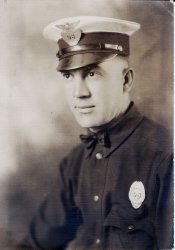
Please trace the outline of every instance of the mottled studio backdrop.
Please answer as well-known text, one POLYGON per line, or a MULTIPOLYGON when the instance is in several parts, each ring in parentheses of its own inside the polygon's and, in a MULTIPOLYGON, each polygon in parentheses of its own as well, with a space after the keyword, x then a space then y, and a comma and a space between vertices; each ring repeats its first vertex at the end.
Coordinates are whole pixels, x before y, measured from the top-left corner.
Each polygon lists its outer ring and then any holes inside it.
POLYGON ((32 214, 53 183, 57 165, 62 157, 79 141, 78 136, 81 131, 70 113, 65 100, 60 76, 56 71, 57 60, 55 56, 57 49, 57 45, 43 39, 42 34, 43 28, 50 22, 63 17, 78 15, 96 15, 126 19, 141 23, 142 29, 132 37, 131 44, 132 55, 131 60, 136 75, 132 92, 132 97, 143 113, 167 127, 171 134, 173 126, 172 122, 173 116, 173 17, 172 3, 165 1, 151 1, 97 0, 0 0, 0 245, 20 240, 24 234, 32 214))

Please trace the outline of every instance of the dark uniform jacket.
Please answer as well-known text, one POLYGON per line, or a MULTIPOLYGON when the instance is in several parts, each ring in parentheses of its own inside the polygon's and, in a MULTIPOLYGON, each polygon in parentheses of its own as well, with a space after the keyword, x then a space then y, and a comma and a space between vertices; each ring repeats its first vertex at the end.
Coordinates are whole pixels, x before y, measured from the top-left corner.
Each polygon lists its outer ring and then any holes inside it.
POLYGON ((113 128, 109 129, 109 138, 110 142, 106 147, 103 140, 95 139, 84 139, 85 143, 78 146, 63 160, 58 170, 58 179, 53 191, 42 204, 31 225, 31 244, 36 247, 43 249, 65 249, 76 250, 103 249, 107 250, 120 249, 168 249, 172 248, 172 208, 173 204, 171 180, 172 176, 172 152, 168 137, 166 130, 154 122, 141 115, 133 104, 128 112, 119 119, 113 128), (136 188, 131 199, 128 192, 132 191, 131 184, 136 188))

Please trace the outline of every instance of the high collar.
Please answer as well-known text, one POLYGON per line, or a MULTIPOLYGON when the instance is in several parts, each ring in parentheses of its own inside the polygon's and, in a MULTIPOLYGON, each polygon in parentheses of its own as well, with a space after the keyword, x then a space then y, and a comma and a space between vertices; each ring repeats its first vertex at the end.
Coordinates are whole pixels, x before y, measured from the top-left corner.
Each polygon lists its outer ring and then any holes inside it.
POLYGON ((109 132, 111 144, 111 147, 108 149, 107 147, 106 150, 105 157, 109 156, 112 152, 121 146, 132 134, 137 128, 139 126, 143 119, 143 115, 141 115, 134 104, 133 102, 132 104, 126 113, 122 116, 119 119, 116 123, 114 127, 111 128, 109 132))
POLYGON ((109 131, 118 124, 118 123, 123 116, 128 113, 128 112, 134 104, 133 102, 130 102, 129 106, 127 108, 123 114, 122 114, 118 117, 114 117, 111 121, 106 124, 101 126, 100 129, 95 132, 94 133, 91 129, 87 129, 88 134, 95 134, 100 135, 104 133, 104 131, 108 130, 109 131))
MULTIPOLYGON (((132 101, 129 107, 125 113, 119 118, 110 122, 105 128, 103 131, 100 131, 96 134, 102 135, 104 130, 108 130, 109 137, 110 141, 110 147, 104 147, 103 153, 104 151, 104 157, 108 157, 113 151, 120 147, 135 130, 140 124, 143 118, 143 117, 137 109, 133 102, 132 101)), ((90 150, 86 149, 87 151, 86 155, 88 156, 89 155, 89 151, 90 150)))

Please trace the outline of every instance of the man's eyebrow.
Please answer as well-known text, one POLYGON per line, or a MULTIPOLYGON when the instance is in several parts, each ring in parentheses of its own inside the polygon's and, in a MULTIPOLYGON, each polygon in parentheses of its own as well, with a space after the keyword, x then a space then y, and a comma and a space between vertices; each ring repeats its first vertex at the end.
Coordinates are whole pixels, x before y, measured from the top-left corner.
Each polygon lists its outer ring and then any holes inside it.
POLYGON ((92 65, 85 66, 77 69, 67 70, 60 70, 59 72, 63 74, 66 73, 71 73, 69 74, 74 73, 78 71, 81 71, 85 73, 90 71, 91 70, 100 69, 100 68, 99 64, 90 64, 92 65))
POLYGON ((62 74, 67 73, 71 73, 71 70, 60 70, 58 71, 62 74))
POLYGON ((82 69, 83 72, 88 72, 92 70, 96 70, 101 68, 100 67, 98 64, 92 64, 90 65, 89 65, 83 68, 82 69))

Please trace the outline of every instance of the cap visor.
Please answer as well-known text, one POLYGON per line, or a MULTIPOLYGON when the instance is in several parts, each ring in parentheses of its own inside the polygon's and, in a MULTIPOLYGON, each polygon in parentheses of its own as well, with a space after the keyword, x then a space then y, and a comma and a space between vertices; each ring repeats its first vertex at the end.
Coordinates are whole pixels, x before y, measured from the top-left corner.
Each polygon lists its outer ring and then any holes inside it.
POLYGON ((57 71, 67 70, 71 70, 87 66, 88 65, 102 62, 113 57, 117 54, 113 52, 106 51, 100 52, 90 52, 82 53, 71 55, 61 59, 57 67, 57 71))

